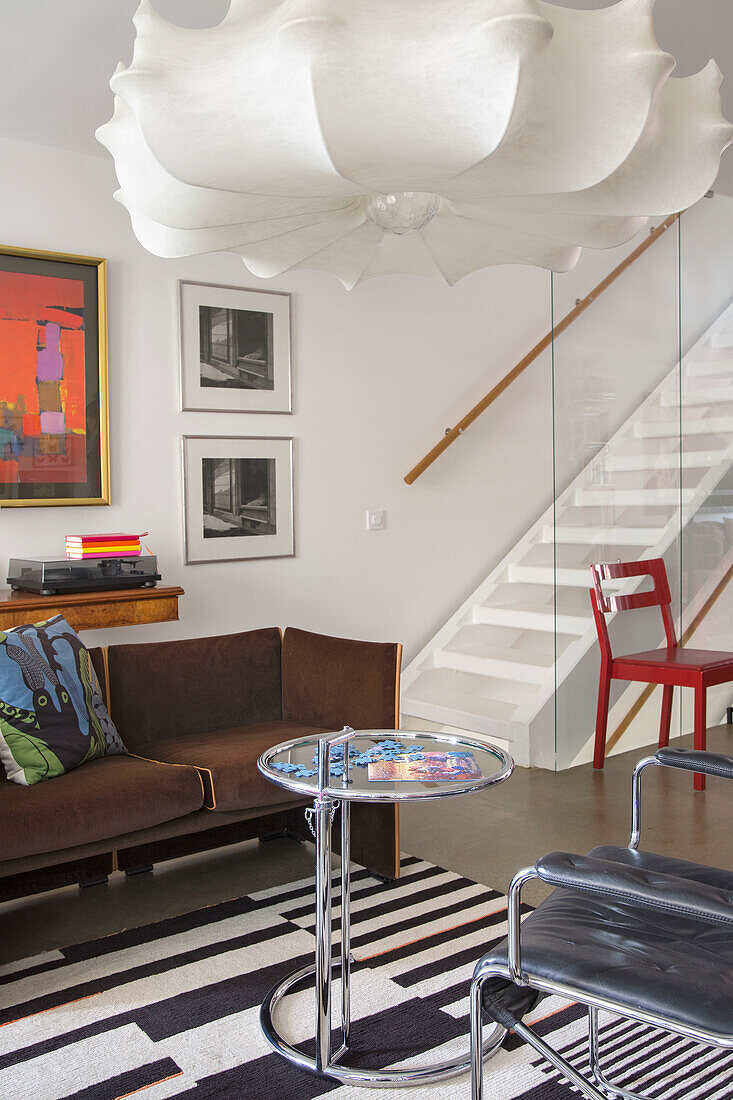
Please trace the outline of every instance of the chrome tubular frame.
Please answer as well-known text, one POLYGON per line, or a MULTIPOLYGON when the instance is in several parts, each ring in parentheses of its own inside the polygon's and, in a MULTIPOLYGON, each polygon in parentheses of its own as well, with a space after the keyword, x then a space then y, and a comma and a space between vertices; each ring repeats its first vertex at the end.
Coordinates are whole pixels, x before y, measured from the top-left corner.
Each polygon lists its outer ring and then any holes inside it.
POLYGON ((522 870, 515 875, 510 885, 507 900, 508 937, 508 953, 509 971, 512 981, 520 985, 524 985, 528 982, 522 972, 521 959, 520 929, 521 925, 521 890, 526 882, 538 876, 534 866, 522 870))
MULTIPOLYGON (((350 940, 351 930, 350 873, 350 804, 348 798, 335 799, 330 784, 330 746, 345 742, 345 763, 348 758, 348 740, 355 734, 351 728, 345 727, 339 736, 318 740, 318 790, 311 813, 315 816, 316 864, 316 922, 314 931, 316 940, 315 962, 288 976, 269 992, 260 1010, 260 1024, 265 1037, 275 1051, 295 1065, 353 1086, 378 1087, 395 1087, 434 1082, 466 1072, 470 1068, 474 1050, 480 1050, 481 1061, 499 1048, 506 1034, 504 1026, 495 1023, 485 1040, 469 1052, 457 1057, 424 1066, 409 1065, 398 1069, 370 1070, 348 1066, 340 1061, 349 1050, 351 1005, 351 962, 350 940), (283 1038, 273 1022, 276 1009, 285 996, 315 974, 315 1025, 316 1055, 312 1059, 283 1038), (341 805, 341 939, 339 960, 332 957, 331 834, 334 810, 341 805), (341 1045, 334 1053, 331 1049, 331 998, 333 970, 340 968, 341 988, 341 1045)), ((349 785, 348 766, 344 767, 342 782, 345 794, 349 785)))
POLYGON ((607 1079, 600 1065, 600 1041, 598 1021, 598 1010, 590 1005, 588 1010, 589 1040, 589 1054, 591 1071, 595 1080, 599 1086, 608 1095, 619 1100, 647 1100, 638 1094, 615 1085, 607 1079))
POLYGON ((342 1043, 344 1052, 348 1049, 350 1033, 350 984, 352 956, 350 951, 351 919, 350 879, 351 875, 350 862, 350 803, 346 800, 341 800, 341 980, 342 1004, 341 1021, 342 1043))
POLYGON ((317 938, 315 962, 316 998, 315 1034, 317 1038, 316 1047, 316 1070, 321 1073, 331 1062, 331 956, 332 934, 331 883, 331 829, 330 818, 334 804, 332 799, 319 797, 315 802, 316 822, 316 926, 320 933, 317 938))
MULTIPOLYGON (((528 880, 540 877, 534 868, 527 868, 516 875, 509 889, 508 920, 509 959, 507 963, 477 964, 472 981, 470 995, 471 1073, 472 1100, 484 1100, 483 1079, 483 1059, 479 1053, 481 1049, 483 1005, 483 985, 489 979, 498 978, 530 987, 544 994, 556 995, 566 1000, 585 1004, 589 1010, 589 1047, 591 1070, 598 1087, 584 1077, 561 1055, 553 1049, 528 1026, 518 1021, 511 1026, 514 1031, 548 1061, 589 1100, 647 1100, 607 1081, 600 1067, 597 1013, 601 1009, 623 1018, 645 1024, 699 1043, 724 1049, 733 1049, 733 1036, 714 1035, 698 1029, 677 1025, 653 1012, 631 1009, 608 998, 594 997, 560 983, 535 976, 523 969, 521 955, 521 889, 528 880)), ((641 761, 634 774, 635 799, 640 773, 647 764, 659 763, 652 757, 641 761)))
POLYGON ((660 765, 654 756, 649 756, 639 761, 635 767, 632 779, 632 815, 631 834, 628 847, 633 850, 638 849, 641 835, 641 782, 642 774, 646 767, 653 765, 660 765))
MULTIPOLYGON (((372 791, 366 796, 358 793, 353 796, 354 800, 376 803, 398 804, 404 801, 425 801, 452 796, 458 796, 489 788, 508 779, 514 770, 514 761, 508 753, 494 745, 468 737, 458 737, 442 732, 438 738, 433 734, 427 734, 427 738, 439 739, 442 745, 452 744, 489 753, 501 764, 488 776, 484 776, 451 785, 451 790, 443 788, 436 792, 430 789, 403 791, 395 789, 388 792, 372 791)), ((271 758, 303 745, 302 737, 275 746, 261 755, 258 761, 258 769, 270 782, 291 792, 312 798, 314 793, 314 782, 309 778, 295 779, 290 775, 286 776, 270 767, 271 758)), ((342 738, 377 733, 382 735, 393 734, 393 730, 365 731, 353 731, 346 726, 340 734, 320 739, 329 741, 329 746, 338 743, 342 738)), ((351 783, 347 766, 345 774, 324 792, 338 800, 351 783)))

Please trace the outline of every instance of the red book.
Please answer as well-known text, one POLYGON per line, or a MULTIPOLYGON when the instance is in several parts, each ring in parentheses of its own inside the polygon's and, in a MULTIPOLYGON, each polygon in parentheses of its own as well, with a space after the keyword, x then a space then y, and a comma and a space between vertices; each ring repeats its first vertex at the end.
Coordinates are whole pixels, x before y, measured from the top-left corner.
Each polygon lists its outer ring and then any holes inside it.
POLYGON ((117 533, 111 534, 66 535, 66 544, 81 545, 97 543, 106 543, 137 542, 141 536, 137 534, 117 533))

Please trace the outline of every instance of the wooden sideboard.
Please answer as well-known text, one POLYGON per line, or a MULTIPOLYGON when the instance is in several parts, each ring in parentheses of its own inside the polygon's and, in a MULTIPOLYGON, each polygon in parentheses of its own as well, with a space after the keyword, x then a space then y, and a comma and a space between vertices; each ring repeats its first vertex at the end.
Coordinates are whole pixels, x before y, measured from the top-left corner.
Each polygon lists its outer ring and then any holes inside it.
POLYGON ((179 620, 178 599, 185 594, 183 588, 158 586, 154 588, 143 588, 46 596, 0 589, 0 630, 46 619, 61 614, 78 631, 172 621, 179 620))

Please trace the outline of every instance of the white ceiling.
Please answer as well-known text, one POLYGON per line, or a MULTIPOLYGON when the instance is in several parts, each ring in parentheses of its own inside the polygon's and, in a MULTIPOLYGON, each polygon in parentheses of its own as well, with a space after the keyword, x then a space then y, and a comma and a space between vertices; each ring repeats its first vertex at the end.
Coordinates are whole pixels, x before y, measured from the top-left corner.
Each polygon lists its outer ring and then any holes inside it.
MULTIPOLYGON (((130 61, 134 37, 132 18, 138 0, 0 0, 0 136, 97 155, 108 155, 94 140, 94 130, 111 115, 112 96, 107 82, 119 61, 130 61)), ((733 121, 733 0, 657 0, 655 19, 659 44, 677 57, 680 76, 698 70, 714 55, 726 77, 723 87, 726 116, 733 121)), ((229 7, 229 0, 153 0, 154 5, 165 18, 190 27, 215 25, 229 7)), ((726 152, 716 188, 733 195, 733 148, 726 152)), ((602 8, 615 0, 550 0, 574 8, 602 8)))

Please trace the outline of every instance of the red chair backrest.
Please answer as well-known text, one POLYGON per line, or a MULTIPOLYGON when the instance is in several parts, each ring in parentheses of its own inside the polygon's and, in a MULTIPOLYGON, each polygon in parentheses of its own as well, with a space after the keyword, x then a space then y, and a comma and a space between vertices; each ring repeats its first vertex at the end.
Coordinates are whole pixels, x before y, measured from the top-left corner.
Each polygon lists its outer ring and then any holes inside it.
POLYGON ((590 567, 594 587, 589 591, 601 648, 610 658, 610 647, 604 615, 620 611, 660 606, 668 647, 673 648, 678 645, 671 613, 671 596, 664 560, 659 558, 635 562, 599 563, 590 567), (637 576, 650 576, 653 583, 653 590, 627 595, 607 596, 602 592, 601 581, 623 579, 637 576))

